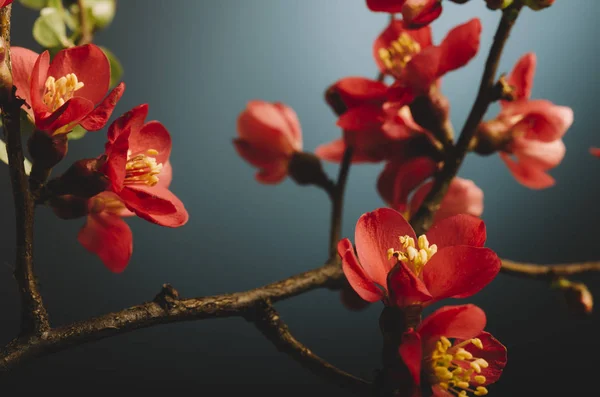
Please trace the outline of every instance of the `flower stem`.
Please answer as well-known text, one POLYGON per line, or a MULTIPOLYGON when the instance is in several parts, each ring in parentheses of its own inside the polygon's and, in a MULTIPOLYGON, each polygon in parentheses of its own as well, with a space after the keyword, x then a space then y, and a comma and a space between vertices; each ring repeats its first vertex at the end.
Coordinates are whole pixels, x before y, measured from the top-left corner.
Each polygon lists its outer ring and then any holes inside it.
POLYGON ((414 216, 411 223, 417 234, 424 233, 432 224, 434 215, 447 191, 451 181, 456 175, 465 157, 472 139, 493 98, 495 78, 502 52, 522 6, 519 1, 504 11, 495 35, 493 43, 488 56, 477 96, 472 108, 463 128, 459 139, 455 147, 449 151, 443 167, 437 175, 430 192, 426 197, 418 211, 414 216))
POLYGON ((353 154, 353 147, 348 146, 345 151, 342 159, 336 184, 330 195, 332 203, 332 210, 330 234, 329 244, 330 250, 330 262, 336 263, 332 260, 337 256, 337 244, 341 237, 342 217, 344 196, 346 184, 353 154))
POLYGON ((93 35, 86 10, 85 5, 85 0, 77 0, 79 11, 79 20, 80 36, 78 42, 77 40, 77 45, 82 45, 89 44, 93 42, 93 35))

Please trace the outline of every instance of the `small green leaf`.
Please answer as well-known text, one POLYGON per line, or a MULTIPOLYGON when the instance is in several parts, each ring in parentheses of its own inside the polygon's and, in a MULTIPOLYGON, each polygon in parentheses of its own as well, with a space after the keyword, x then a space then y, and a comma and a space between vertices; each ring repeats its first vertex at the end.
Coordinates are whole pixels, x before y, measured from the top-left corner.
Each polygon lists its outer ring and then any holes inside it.
POLYGON ((116 56, 105 47, 100 47, 103 51, 107 57, 109 61, 111 73, 110 82, 110 87, 115 87, 120 81, 124 71, 122 66, 120 62, 116 56))
POLYGON ((49 0, 20 0, 20 3, 26 7, 33 9, 40 10, 43 8, 47 7, 48 1, 49 0))
POLYGON ((34 125, 29 117, 28 113, 25 110, 21 109, 20 116, 20 123, 21 135, 24 137, 28 137, 32 135, 35 129, 35 125, 34 125))
POLYGON ((88 10, 90 16, 92 20, 94 26, 98 29, 102 29, 112 22, 114 18, 116 10, 116 0, 85 0, 85 6, 88 10))
POLYGON ((68 47, 72 44, 68 41, 65 23, 60 13, 57 9, 48 7, 41 10, 39 18, 35 22, 33 28, 33 35, 36 41, 41 45, 46 48, 56 47, 60 46, 64 47, 68 47))
MULTIPOLYGON (((0 161, 5 162, 3 163, 9 164, 7 152, 6 147, 6 145, 4 141, 0 140, 0 161)), ((28 175, 30 174, 32 166, 32 163, 26 158, 25 157, 24 162, 25 173, 28 175)))
POLYGON ((84 137, 87 133, 87 132, 84 128, 79 125, 77 125, 71 132, 67 134, 68 139, 71 140, 78 140, 84 137))

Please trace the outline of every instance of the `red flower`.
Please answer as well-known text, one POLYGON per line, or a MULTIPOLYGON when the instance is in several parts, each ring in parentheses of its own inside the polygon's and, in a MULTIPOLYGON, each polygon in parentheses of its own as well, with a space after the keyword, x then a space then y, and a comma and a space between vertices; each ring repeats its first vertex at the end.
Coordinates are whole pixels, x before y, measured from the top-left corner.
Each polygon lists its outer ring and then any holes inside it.
POLYGON ((122 82, 106 97, 110 81, 110 67, 108 59, 100 48, 92 44, 60 50, 50 63, 50 53, 46 51, 40 55, 28 49, 17 47, 11 48, 11 54, 13 69, 13 80, 17 90, 16 94, 26 102, 24 108, 29 114, 38 130, 44 131, 52 135, 70 132, 78 124, 88 131, 97 131, 104 127, 111 115, 113 110, 123 93, 125 87, 122 82))
POLYGON ((397 81, 391 89, 389 95, 390 99, 401 104, 409 103, 414 97, 428 93, 432 85, 446 73, 464 66, 477 54, 480 42, 481 26, 479 19, 474 19, 451 30, 439 46, 433 46, 430 26, 415 30, 409 30, 405 22, 394 19, 375 41, 373 49, 375 59, 381 72, 394 76, 397 81))
POLYGON ((0 0, 0 8, 4 7, 12 3, 14 1, 12 0, 0 0))
MULTIPOLYGON (((386 203, 401 213, 408 220, 415 214, 433 185, 433 181, 424 182, 431 177, 437 169, 437 163, 428 157, 417 157, 410 159, 402 158, 398 161, 392 161, 388 163, 380 175, 378 181, 378 191, 386 203)), ((479 217, 483 211, 483 191, 471 181, 456 177, 451 182, 449 188, 436 213, 434 222, 458 214, 467 214, 479 217)))
POLYGON ((112 192, 103 192, 89 200, 89 214, 85 223, 78 235, 78 241, 89 251, 97 255, 109 270, 115 273, 121 273, 128 265, 133 249, 132 231, 122 217, 135 215, 125 205, 118 195, 112 192))
POLYGON ((272 103, 256 100, 248 103, 246 109, 238 116, 237 127, 239 138, 233 140, 236 149, 241 157, 260 170, 256 175, 257 180, 266 184, 273 184, 281 182, 287 175, 289 162, 293 154, 302 150, 302 135, 300 123, 293 109, 279 102, 272 103))
POLYGON ((470 391, 476 396, 482 396, 488 393, 486 386, 497 381, 500 377, 507 361, 506 347, 484 330, 486 323, 485 312, 476 306, 468 304, 460 306, 447 306, 440 308, 424 320, 416 330, 411 330, 403 335, 399 353, 411 373, 416 384, 420 385, 421 370, 431 385, 435 397, 466 397, 470 391))
POLYGON ((415 28, 427 25, 439 17, 442 11, 442 7, 441 0, 367 0, 367 6, 371 11, 393 13, 402 13, 403 20, 412 28, 415 28))
POLYGON ((162 226, 177 227, 184 225, 187 221, 189 216, 183 204, 168 188, 172 178, 171 169, 168 162, 171 150, 171 138, 169 133, 163 125, 157 121, 144 122, 148 111, 148 105, 144 104, 138 106, 121 116, 111 124, 108 133, 108 140, 105 151, 106 161, 103 167, 103 171, 110 180, 110 188, 122 201, 126 208, 142 218, 162 226))
POLYGON ((497 142, 500 147, 500 156, 518 182, 532 189, 542 189, 554 185, 555 181, 547 172, 562 161, 566 149, 561 139, 573 122, 573 112, 570 107, 558 106, 544 100, 530 100, 536 64, 535 54, 529 53, 521 58, 509 76, 508 83, 514 87, 515 100, 511 102, 501 102, 502 110, 495 119, 482 123, 479 134, 484 138, 488 138, 497 142))
POLYGON ((358 220, 355 231, 355 240, 358 259, 355 255, 351 241, 345 238, 338 243, 338 252, 342 259, 344 272, 350 284, 361 297, 371 303, 382 299, 386 305, 402 307, 413 305, 426 305, 448 297, 461 298, 470 296, 479 291, 493 279, 500 270, 501 263, 494 251, 483 247, 486 236, 484 223, 480 219, 467 215, 456 215, 437 222, 428 232, 417 239, 412 228, 399 212, 388 208, 381 208, 372 212, 364 214, 358 220))

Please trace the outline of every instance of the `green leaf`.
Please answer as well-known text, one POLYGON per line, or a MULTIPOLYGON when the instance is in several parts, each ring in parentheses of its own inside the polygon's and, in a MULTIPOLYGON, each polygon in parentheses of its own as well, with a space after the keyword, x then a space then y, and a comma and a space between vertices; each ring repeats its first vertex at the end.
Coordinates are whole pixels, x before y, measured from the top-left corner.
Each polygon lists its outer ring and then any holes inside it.
POLYGON ((116 0, 85 0, 85 6, 88 10, 90 16, 94 26, 98 29, 102 29, 112 22, 114 18, 116 10, 116 0))
POLYGON ((21 135, 24 137, 28 137, 32 135, 35 129, 35 125, 34 125, 29 117, 28 113, 25 110, 21 109, 20 114, 20 123, 21 135))
POLYGON ((41 10, 39 18, 35 22, 33 28, 33 35, 36 41, 45 48, 58 47, 68 47, 72 45, 67 37, 66 26, 60 11, 54 8, 47 7, 41 10))
MULTIPOLYGON (((7 152, 6 147, 6 145, 4 141, 0 140, 0 161, 5 162, 3 163, 9 164, 7 152)), ((28 176, 30 174, 32 166, 32 164, 29 160, 25 158, 24 161, 25 172, 28 176)))
POLYGON ((40 10, 43 8, 47 7, 48 1, 49 0, 20 0, 20 3, 26 7, 33 9, 40 10))
POLYGON ((114 54, 104 47, 100 47, 103 51, 107 57, 109 61, 111 73, 110 82, 110 87, 115 87, 120 81, 124 71, 122 66, 120 62, 114 54))
POLYGON ((71 140, 78 140, 84 137, 87 133, 87 132, 84 128, 79 125, 77 125, 71 132, 67 134, 68 139, 71 140))

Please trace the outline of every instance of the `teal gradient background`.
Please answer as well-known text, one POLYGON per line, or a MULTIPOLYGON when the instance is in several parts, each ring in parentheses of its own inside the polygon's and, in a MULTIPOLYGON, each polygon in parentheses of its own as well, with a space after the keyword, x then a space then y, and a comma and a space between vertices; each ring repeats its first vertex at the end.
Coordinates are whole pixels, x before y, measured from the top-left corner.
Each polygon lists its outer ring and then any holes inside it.
MULTIPOLYGON (((172 283, 186 298, 248 289, 319 266, 326 258, 330 207, 326 195, 317 189, 300 187, 288 180, 277 186, 258 185, 252 169, 236 155, 231 140, 236 134, 236 117, 251 98, 285 102, 297 111, 303 129, 305 151, 340 136, 333 114, 323 101, 324 89, 339 78, 353 75, 373 77, 378 73, 371 57, 371 42, 386 25, 387 16, 368 12, 363 0, 239 0, 195 1, 121 0, 112 26, 97 35, 97 43, 110 48, 124 64, 127 89, 115 112, 115 116, 141 103, 150 103, 150 119, 158 119, 173 133, 173 190, 188 207, 191 222, 179 229, 161 228, 138 219, 127 220, 134 233, 134 255, 126 272, 115 276, 75 241, 83 220, 59 221, 46 207, 38 210, 35 251, 39 278, 53 324, 64 324, 151 300, 165 282, 172 283)), ((542 12, 523 11, 507 47, 499 69, 507 73, 522 54, 535 50, 539 64, 532 96, 574 108, 575 122, 565 137, 567 156, 553 173, 558 185, 543 191, 531 191, 516 183, 498 157, 469 156, 459 175, 472 179, 484 190, 488 245, 502 257, 536 263, 556 263, 600 259, 599 232, 600 160, 588 154, 589 146, 600 146, 598 124, 600 5, 596 0, 557 0, 555 6, 542 12)), ((91 391, 119 396, 125 387, 139 395, 190 391, 198 395, 219 396, 246 393, 335 396, 346 393, 312 375, 265 340, 252 325, 235 318, 164 325, 89 344, 30 362, 0 379, 0 390, 7 395, 40 395, 41 391, 77 395, 91 391)), ((575 396, 597 388, 597 366, 591 362, 600 349, 598 314, 582 319, 568 312, 560 296, 544 283, 501 275, 470 301, 487 310, 489 330, 509 348, 509 362, 501 381, 489 389, 493 396, 575 396)), ((345 310, 336 291, 318 290, 276 305, 295 336, 318 354, 347 371, 369 379, 379 364, 381 341, 378 326, 380 303, 358 313, 345 310)), ((478 16, 484 27, 480 53, 467 67, 444 78, 443 91, 451 101, 452 121, 459 130, 471 106, 500 13, 487 10, 483 0, 474 0, 461 6, 446 1, 443 16, 433 24, 434 38, 438 43, 450 28, 478 16)), ((0 334, 2 345, 18 333, 18 293, 10 270, 14 263, 14 224, 8 171, 0 166, 1 235, 0 244, 0 334)), ((353 237, 355 220, 363 213, 384 205, 374 187, 382 165, 353 166, 347 188, 343 235, 353 237)), ((36 13, 16 4, 13 11, 13 44, 37 49, 30 32, 36 13)), ((71 144, 68 157, 56 173, 78 158, 102 154, 105 130, 71 144)), ((591 275, 581 278, 600 297, 600 276, 591 275)), ((333 176, 338 167, 329 163, 325 169, 333 176)), ((498 109, 494 105, 487 117, 493 117, 498 109)))

